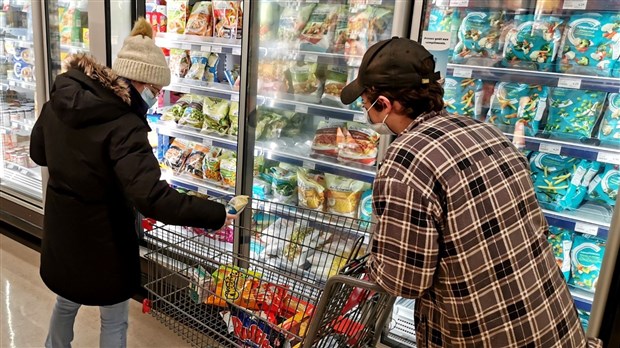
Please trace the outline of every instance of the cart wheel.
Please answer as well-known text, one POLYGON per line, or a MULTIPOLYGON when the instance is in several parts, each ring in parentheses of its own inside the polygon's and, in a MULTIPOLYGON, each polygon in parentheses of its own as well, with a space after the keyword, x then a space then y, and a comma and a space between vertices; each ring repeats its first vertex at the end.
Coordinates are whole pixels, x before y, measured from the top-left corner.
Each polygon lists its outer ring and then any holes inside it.
POLYGON ((151 301, 148 299, 144 299, 142 305, 142 312, 146 314, 146 313, 150 313, 151 307, 151 301))

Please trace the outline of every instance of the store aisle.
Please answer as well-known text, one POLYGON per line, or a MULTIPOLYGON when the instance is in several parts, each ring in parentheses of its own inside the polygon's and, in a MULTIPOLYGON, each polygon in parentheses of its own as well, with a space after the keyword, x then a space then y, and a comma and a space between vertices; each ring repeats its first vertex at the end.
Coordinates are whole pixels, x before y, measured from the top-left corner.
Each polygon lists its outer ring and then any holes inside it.
MULTIPOLYGON (((44 285, 38 273, 39 265, 39 254, 0 233, 0 347, 42 347, 47 331, 48 322, 55 297, 44 285)), ((128 347, 189 347, 184 341, 166 328, 152 317, 141 312, 141 305, 135 301, 131 301, 128 337, 128 347)), ((83 307, 80 311, 76 321, 74 347, 97 347, 99 334, 99 312, 97 307, 83 307)))

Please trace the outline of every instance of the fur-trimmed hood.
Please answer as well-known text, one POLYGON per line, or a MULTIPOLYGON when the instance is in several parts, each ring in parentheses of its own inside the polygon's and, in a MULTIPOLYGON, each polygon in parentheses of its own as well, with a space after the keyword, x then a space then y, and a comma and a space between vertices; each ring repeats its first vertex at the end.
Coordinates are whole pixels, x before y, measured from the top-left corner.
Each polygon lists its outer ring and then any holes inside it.
POLYGON ((110 68, 98 63, 92 56, 82 53, 69 56, 62 64, 66 72, 58 76, 55 81, 52 89, 50 101, 52 107, 61 120, 73 128, 81 128, 104 123, 114 120, 128 113, 132 113, 143 116, 146 111, 145 106, 138 93, 127 80, 119 76, 110 68))

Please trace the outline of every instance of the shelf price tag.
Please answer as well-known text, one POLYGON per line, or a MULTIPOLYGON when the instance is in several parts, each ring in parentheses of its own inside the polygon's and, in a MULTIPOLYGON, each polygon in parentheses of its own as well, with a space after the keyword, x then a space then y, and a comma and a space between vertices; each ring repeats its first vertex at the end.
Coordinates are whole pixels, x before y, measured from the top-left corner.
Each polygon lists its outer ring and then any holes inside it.
POLYGON ((235 55, 241 55, 241 48, 237 47, 235 47, 234 49, 233 47, 232 54, 235 55))
POLYGON ((539 146, 539 151, 542 152, 551 154, 558 155, 561 153, 561 149, 562 149, 561 145, 545 143, 541 143, 539 146))
POLYGON ((202 144, 209 147, 213 145, 213 141, 210 139, 206 138, 202 140, 202 144))
POLYGON ((240 98, 239 94, 232 94, 231 97, 231 101, 235 102, 239 102, 240 98))
POLYGON ((222 51, 222 47, 220 46, 212 46, 211 48, 211 52, 214 53, 221 53, 222 51))
POLYGON ((208 45, 202 45, 201 47, 201 51, 204 52, 211 52, 212 48, 212 46, 208 45))
POLYGON ((355 114, 353 120, 353 121, 363 123, 367 123, 367 122, 366 118, 364 114, 355 114))
POLYGON ((579 10, 583 10, 586 9, 587 5, 587 0, 564 0, 563 7, 563 9, 579 10))
POLYGON ((312 63, 314 63, 318 61, 318 56, 313 54, 306 54, 304 57, 304 61, 312 63))
POLYGON ((563 77, 558 79, 557 87, 564 88, 576 89, 580 89, 581 87, 581 79, 577 78, 567 78, 563 77))
POLYGON ((450 4, 448 4, 452 7, 468 7, 469 3, 469 0, 450 0, 450 4))
POLYGON ((23 169, 21 169, 20 172, 22 174, 28 176, 29 174, 29 172, 27 170, 23 169))
POLYGON ((295 108, 295 112, 307 114, 308 112, 308 106, 304 105, 296 105, 295 108))
POLYGON ((620 154, 616 153, 613 153, 602 151, 598 153, 597 157, 597 161, 600 162, 615 164, 620 165, 620 154))
POLYGON ((303 161, 302 167, 313 170, 315 170, 316 166, 316 164, 312 162, 307 161, 303 161))
POLYGON ((592 224, 580 222, 576 222, 574 230, 578 232, 595 236, 598 234, 598 226, 592 224))
POLYGON ((370 5, 380 5, 382 4, 382 0, 367 0, 367 4, 370 5))
POLYGON ((462 68, 454 68, 453 72, 453 76, 463 78, 471 78, 472 76, 472 69, 462 68))
POLYGON ((181 49, 188 50, 192 50, 192 45, 190 44, 181 44, 181 49))
POLYGON ((198 193, 206 195, 208 195, 208 189, 204 187, 198 187, 198 193))

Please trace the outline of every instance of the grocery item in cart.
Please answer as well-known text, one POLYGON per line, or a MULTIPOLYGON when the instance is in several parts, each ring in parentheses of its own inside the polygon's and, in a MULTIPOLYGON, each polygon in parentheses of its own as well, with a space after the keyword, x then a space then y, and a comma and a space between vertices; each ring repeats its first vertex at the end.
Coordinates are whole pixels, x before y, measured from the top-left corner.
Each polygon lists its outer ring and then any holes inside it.
POLYGON ((214 36, 220 38, 233 39, 237 38, 238 13, 239 5, 239 1, 224 1, 214 0, 212 2, 213 6, 214 28, 214 36))
POLYGON ((346 86, 348 77, 348 68, 343 66, 335 65, 329 65, 326 70, 326 79, 324 87, 324 93, 321 100, 322 104, 335 106, 340 107, 346 107, 340 100, 340 96, 342 89, 346 86))
POLYGON ((570 255, 572 244, 572 235, 571 231, 550 225, 549 230, 548 240, 552 248, 556 261, 562 272, 566 281, 568 281, 570 277, 571 264, 570 259, 570 255))
POLYGON ((186 74, 184 78, 195 80, 203 80, 205 77, 205 72, 207 68, 207 64, 210 53, 206 52, 198 51, 190 51, 190 57, 191 65, 186 74))
POLYGON ((571 277, 568 284, 590 291, 595 291, 599 276, 606 247, 605 240, 597 238, 593 236, 587 235, 576 234, 574 238, 571 254, 571 277))
POLYGON ((563 39, 561 56, 558 67, 558 71, 566 73, 605 76, 610 76, 616 60, 620 55, 620 47, 618 43, 620 39, 620 13, 582 13, 578 12, 571 16, 563 39))
POLYGON ((230 121, 228 117, 230 105, 228 101, 223 99, 210 97, 204 97, 203 107, 204 119, 204 123, 202 127, 202 132, 208 133, 209 132, 216 132, 219 134, 226 134, 230 126, 230 121))
POLYGON ((213 32, 212 3, 209 1, 199 1, 194 4, 185 29, 185 34, 205 36, 213 36, 213 32))
POLYGON ((458 33, 458 42, 454 49, 453 58, 453 63, 462 64, 491 65, 500 57, 500 40, 502 27, 506 20, 506 15, 504 11, 468 11, 465 17, 462 21, 458 33))
POLYGON ((285 344, 286 340, 283 334, 276 330, 273 330, 269 323, 275 324, 275 316, 262 311, 255 311, 241 310, 234 308, 229 309, 231 310, 223 311, 220 314, 227 326, 228 333, 236 337, 242 347, 269 347, 274 348, 291 347, 285 344))
POLYGON ((305 169, 299 168, 297 171, 298 206, 313 210, 324 211, 325 196, 324 177, 320 174, 312 173, 305 169))
POLYGON ((259 37, 262 42, 274 40, 277 36, 278 28, 278 20, 279 22, 281 8, 279 3, 273 2, 261 2, 259 6, 260 6, 260 22, 259 37))
POLYGON ((185 143, 177 139, 175 139, 167 151, 164 157, 164 164, 176 171, 180 170, 185 162, 186 158, 190 151, 185 143))
POLYGON ((229 214, 233 214, 233 215, 241 213, 245 208, 247 204, 249 201, 249 196, 241 195, 232 198, 228 203, 226 207, 229 214))
POLYGON ((206 300, 209 295, 208 286, 211 280, 211 277, 203 267, 199 265, 200 266, 195 267, 190 275, 190 279, 189 286, 190 297, 194 303, 201 303, 206 300))
POLYGON ((326 183, 327 211, 331 213, 357 218, 358 214, 358 209, 362 192, 367 189, 369 185, 363 182, 327 173, 325 175, 326 183))
POLYGON ((195 144, 191 152, 186 159, 184 167, 185 171, 196 177, 203 179, 203 162, 206 155, 210 150, 209 148, 199 144, 195 144))
POLYGON ((598 137, 601 141, 601 144, 608 145, 613 145, 617 146, 620 145, 620 93, 611 93, 608 97, 608 103, 599 128, 598 137))
POLYGON ((326 4, 319 4, 314 8, 310 17, 300 35, 300 49, 307 51, 326 52, 330 47, 332 43, 340 10, 341 12, 342 5, 325 3, 326 4))
POLYGON ((306 25, 316 5, 315 3, 284 3, 280 18, 278 32, 278 42, 283 45, 292 48, 297 46, 299 41, 299 35, 306 25))
POLYGON ((293 61, 289 68, 291 79, 292 87, 295 99, 299 101, 311 103, 317 103, 320 101, 323 91, 323 82, 318 77, 318 70, 319 66, 316 62, 312 63, 313 62, 293 61))
POLYGON ((481 80, 468 78, 461 78, 449 76, 445 78, 444 89, 444 94, 443 98, 446 110, 451 113, 474 118, 479 118, 482 110, 482 101, 481 101, 483 90, 483 84, 481 80))
POLYGON ((236 178, 237 162, 236 153, 229 152, 225 150, 220 161, 220 172, 222 179, 222 183, 226 186, 234 188, 236 184, 236 178))
POLYGON ((189 10, 188 1, 184 0, 170 0, 166 2, 167 8, 167 28, 169 33, 182 34, 185 32, 186 24, 188 18, 189 10))
POLYGON ((184 114, 185 110, 191 103, 195 103, 200 101, 204 97, 191 94, 186 94, 178 100, 174 105, 166 110, 163 114, 161 118, 162 121, 173 121, 178 122, 184 114))
POLYGON ((211 147, 209 151, 205 155, 202 166, 204 178, 209 180, 218 182, 221 181, 220 164, 220 157, 222 150, 215 147, 211 147))
POLYGON ((232 265, 221 265, 216 271, 211 274, 212 281, 212 285, 215 289, 214 294, 208 297, 205 303, 221 307, 227 307, 227 301, 234 303, 239 301, 243 301, 242 295, 246 281, 255 277, 261 277, 261 274, 253 271, 249 271, 232 265))
POLYGON ((230 128, 228 134, 233 136, 237 136, 238 134, 239 119, 238 121, 239 113, 239 103, 237 102, 231 102, 230 105, 228 115, 229 120, 230 124, 230 128))
POLYGON ((504 66, 520 68, 531 70, 548 71, 553 69, 562 34, 564 22, 561 18, 552 16, 518 15, 515 18, 515 25, 507 34, 504 49, 504 55, 503 62, 504 66))
POLYGON ((375 165, 378 151, 377 150, 380 137, 379 133, 378 133, 366 125, 354 122, 347 122, 346 127, 343 129, 344 141, 341 146, 338 153, 338 159, 345 162, 355 162, 366 165, 375 165))
POLYGON ((170 50, 169 66, 171 71, 172 76, 183 78, 185 77, 190 67, 190 59, 188 55, 186 50, 174 48, 170 50))
POLYGON ((558 138, 588 138, 592 136, 592 132, 595 125, 602 112, 606 96, 606 92, 580 90, 560 88, 552 88, 549 100, 549 112, 547 122, 545 127, 545 131, 558 138))
POLYGON ((620 170, 618 165, 610 164, 606 164, 602 173, 596 176, 591 182, 588 189, 589 200, 603 203, 611 207, 615 207, 618 190, 620 183, 620 170))
POLYGON ((291 220, 282 218, 278 218, 260 233, 260 241, 268 247, 263 252, 263 256, 268 256, 272 255, 277 256, 284 246, 285 241, 289 240, 295 228, 295 222, 291 220))
POLYGON ((346 128, 346 123, 339 121, 338 122, 332 121, 320 121, 312 143, 312 149, 313 153, 328 156, 337 157, 339 152, 340 146, 344 143, 345 139, 343 129, 346 128))
POLYGON ((186 126, 196 129, 201 129, 203 125, 204 121, 203 106, 203 98, 199 98, 191 101, 184 110, 182 115, 178 122, 179 125, 186 126))
POLYGON ((532 136, 536 135, 539 129, 539 125, 546 107, 548 92, 548 87, 539 85, 532 85, 520 83, 516 83, 498 82, 495 87, 486 120, 490 123, 496 125, 501 129, 505 131, 512 131, 518 121, 525 121, 525 135, 532 136))

